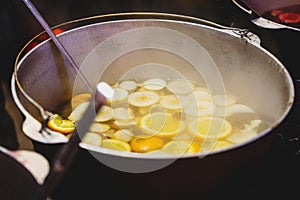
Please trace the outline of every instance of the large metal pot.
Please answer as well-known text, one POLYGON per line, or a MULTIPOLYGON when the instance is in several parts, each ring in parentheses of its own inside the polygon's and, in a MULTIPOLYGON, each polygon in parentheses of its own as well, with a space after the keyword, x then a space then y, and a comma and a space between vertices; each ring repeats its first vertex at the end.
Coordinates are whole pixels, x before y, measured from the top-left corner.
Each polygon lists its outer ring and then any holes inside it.
MULTIPOLYGON (((245 169, 245 172, 254 172, 261 163, 268 150, 277 127, 281 124, 288 114, 294 101, 294 87, 289 73, 279 60, 266 50, 260 46, 258 38, 253 34, 241 29, 228 28, 206 21, 189 17, 166 14, 148 13, 125 14, 101 16, 62 25, 64 29, 71 26, 69 30, 58 36, 93 86, 100 80, 111 83, 122 78, 143 78, 179 76, 192 80, 203 81, 211 87, 228 91, 238 97, 240 101, 252 107, 270 125, 259 136, 251 140, 227 149, 205 155, 197 155, 181 157, 161 157, 153 155, 147 157, 143 155, 112 151, 81 145, 82 160, 90 166, 79 166, 80 170, 94 170, 105 182, 114 180, 114 184, 123 188, 129 194, 133 192, 144 197, 153 197, 146 191, 151 190, 154 196, 169 197, 207 195, 229 180, 235 169, 245 169), (149 172, 137 174, 125 172, 149 172), (157 63, 152 66, 148 63, 157 63), (117 172, 116 169, 124 172, 117 172)), ((37 151, 41 146, 55 149, 67 141, 58 137, 53 140, 46 138, 38 132, 42 121, 39 110, 28 100, 28 96, 40 105, 46 110, 66 116, 68 109, 68 103, 72 96, 86 90, 68 63, 66 63, 54 45, 51 40, 47 40, 23 56, 21 52, 16 64, 15 73, 12 79, 12 91, 14 100, 25 117, 23 131, 35 142, 37 151)), ((93 174, 86 173, 82 175, 92 178, 93 174)), ((104 183, 104 190, 109 191, 110 185, 106 189, 104 183)))

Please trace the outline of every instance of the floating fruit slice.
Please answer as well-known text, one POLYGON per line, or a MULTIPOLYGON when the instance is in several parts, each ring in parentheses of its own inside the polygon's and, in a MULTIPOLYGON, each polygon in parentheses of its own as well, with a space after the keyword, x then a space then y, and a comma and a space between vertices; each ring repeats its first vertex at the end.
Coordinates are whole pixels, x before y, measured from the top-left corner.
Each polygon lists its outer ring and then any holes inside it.
POLYGON ((238 144, 244 142, 248 141, 254 138, 258 135, 256 131, 252 130, 253 131, 245 132, 235 132, 231 134, 228 138, 226 138, 227 141, 238 144))
POLYGON ((212 98, 211 94, 207 91, 201 90, 197 90, 193 92, 188 95, 188 97, 191 101, 196 102, 194 101, 199 102, 208 101, 209 103, 212 99, 212 98))
POLYGON ((231 95, 218 94, 213 96, 213 103, 218 106, 223 107, 231 106, 231 105, 235 104, 237 100, 231 95))
POLYGON ((131 105, 138 107, 147 107, 152 105, 158 102, 159 102, 160 98, 158 94, 156 92, 150 91, 146 91, 144 92, 135 92, 129 95, 129 96, 128 100, 131 105))
POLYGON ((63 119, 63 117, 57 114, 53 114, 49 119, 47 123, 48 127, 53 130, 67 135, 68 134, 72 133, 75 129, 75 125, 71 120, 63 119))
POLYGON ((125 90, 129 92, 131 92, 137 89, 138 85, 135 81, 129 80, 127 81, 122 81, 119 86, 120 88, 125 90))
POLYGON ((131 146, 127 143, 123 141, 116 139, 105 139, 103 140, 102 141, 102 145, 100 145, 104 148, 108 148, 109 149, 122 151, 131 152, 131 146))
POLYGON ((244 128, 240 131, 245 133, 248 132, 255 130, 262 124, 262 120, 256 119, 255 120, 251 120, 248 124, 244 124, 244 128))
POLYGON ((100 110, 97 114, 94 121, 99 122, 105 122, 113 119, 113 109, 109 106, 103 105, 100 110))
POLYGON ((75 122, 80 120, 82 117, 85 111, 88 107, 89 106, 89 102, 84 102, 80 104, 70 113, 70 115, 68 117, 69 120, 74 121, 75 121, 75 122))
POLYGON ((73 97, 72 97, 71 101, 71 105, 74 110, 79 104, 80 104, 84 102, 88 102, 91 98, 91 94, 87 93, 81 93, 83 94, 79 94, 73 97))
POLYGON ((130 144, 131 144, 131 147, 134 152, 144 153, 155 150, 162 148, 164 144, 164 142, 161 138, 157 137, 153 136, 155 137, 137 137, 133 138, 130 144))
POLYGON ((115 120, 123 122, 131 122, 134 118, 134 113, 131 108, 118 107, 113 110, 113 115, 115 120))
POLYGON ((112 104, 112 105, 116 104, 117 105, 126 101, 129 94, 128 91, 120 88, 113 88, 114 92, 114 95, 112 99, 107 99, 107 102, 112 104))
POLYGON ((201 140, 210 139, 212 140, 223 139, 227 137, 231 134, 232 130, 232 125, 226 120, 221 118, 211 117, 200 117, 200 118, 192 120, 188 125, 188 129, 191 134, 195 136, 195 138, 201 140))
POLYGON ((95 122, 91 124, 89 128, 90 133, 91 132, 98 133, 103 133, 108 131, 109 129, 110 131, 110 127, 111 128, 108 124, 95 122))
POLYGON ((117 139, 127 142, 131 141, 133 137, 133 135, 132 131, 131 131, 127 129, 122 129, 120 130, 119 130, 115 132, 113 137, 116 139, 117 139))
POLYGON ((173 80, 168 82, 166 86, 168 90, 175 94, 187 94, 193 91, 195 87, 195 85, 191 82, 187 80, 183 80, 183 79, 181 80, 173 80))
POLYGON ((255 113, 254 110, 253 110, 249 107, 243 104, 233 104, 233 105, 226 107, 225 110, 226 116, 229 116, 235 113, 255 113))
POLYGON ((99 134, 91 132, 87 132, 84 136, 82 140, 83 143, 89 144, 95 146, 101 146, 102 138, 99 134))
POLYGON ((188 97, 187 96, 171 95, 164 95, 166 96, 162 96, 160 100, 160 103, 164 108, 174 110, 186 108, 189 105, 190 101, 188 97))
POLYGON ((167 143, 167 144, 163 146, 162 151, 172 154, 175 154, 180 155, 184 153, 196 153, 200 151, 200 146, 199 144, 195 142, 191 142, 182 140, 174 140, 167 143))
POLYGON ((153 112, 155 113, 150 113, 142 117, 140 121, 140 127, 144 132, 154 136, 154 135, 160 137, 173 137, 178 133, 183 130, 184 125, 183 121, 179 120, 169 113, 159 112, 153 112))
POLYGON ((165 88, 166 84, 166 81, 162 79, 154 78, 153 79, 149 79, 143 82, 142 86, 146 89, 149 90, 160 90, 164 88, 165 88))
POLYGON ((208 101, 203 101, 201 102, 194 102, 188 106, 188 107, 184 109, 184 112, 188 115, 196 117, 200 117, 212 115, 214 112, 216 108, 216 107, 212 102, 208 101))

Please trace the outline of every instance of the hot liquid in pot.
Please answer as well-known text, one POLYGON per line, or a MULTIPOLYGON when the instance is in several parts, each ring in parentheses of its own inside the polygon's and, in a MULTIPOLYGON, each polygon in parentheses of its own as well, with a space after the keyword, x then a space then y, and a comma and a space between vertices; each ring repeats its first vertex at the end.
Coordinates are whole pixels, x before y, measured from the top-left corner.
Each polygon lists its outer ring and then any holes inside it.
MULTIPOLYGON (((261 118, 253 109, 246 105, 239 102, 237 97, 229 93, 223 94, 212 93, 210 89, 206 86, 197 82, 180 79, 166 79, 155 78, 143 80, 124 80, 111 84, 115 91, 115 97, 107 103, 104 109, 97 113, 95 120, 90 129, 83 139, 83 142, 94 146, 107 148, 116 150, 140 153, 177 154, 186 154, 208 152, 224 149, 240 143, 247 142, 254 138, 267 127, 266 123, 261 118)), ((73 97, 71 101, 73 104, 73 109, 68 118, 76 123, 81 117, 81 115, 88 104, 88 94, 81 94, 73 97)))

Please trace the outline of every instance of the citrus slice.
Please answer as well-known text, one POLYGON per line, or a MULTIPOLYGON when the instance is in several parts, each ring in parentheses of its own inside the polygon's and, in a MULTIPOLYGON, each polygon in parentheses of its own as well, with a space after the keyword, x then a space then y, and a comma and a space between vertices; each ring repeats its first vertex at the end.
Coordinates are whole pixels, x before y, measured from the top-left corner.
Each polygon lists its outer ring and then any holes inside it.
POLYGON ((125 90, 129 92, 131 92, 135 90, 136 88, 137 90, 138 85, 135 81, 129 80, 125 81, 122 81, 119 86, 120 88, 125 90))
POLYGON ((184 153, 196 153, 200 151, 200 146, 198 143, 181 140, 174 140, 167 143, 167 144, 163 146, 162 151, 172 154, 175 154, 180 155, 184 153))
POLYGON ((128 122, 133 121, 134 117, 134 113, 132 109, 123 107, 118 107, 113 110, 114 119, 118 120, 116 121, 128 122))
POLYGON ((245 132, 236 132, 232 133, 228 138, 225 139, 228 141, 236 144, 241 143, 248 141, 249 141, 254 138, 257 137, 258 133, 256 131, 252 130, 253 131, 245 132))
POLYGON ((72 97, 71 101, 71 105, 73 109, 77 107, 80 104, 84 102, 88 102, 90 100, 91 96, 91 94, 87 93, 82 93, 77 95, 73 97, 72 97))
POLYGON ((83 102, 81 103, 74 109, 73 110, 68 117, 69 120, 74 121, 79 121, 82 117, 84 113, 88 107, 89 106, 89 102, 83 102))
POLYGON ((108 148, 109 149, 122 151, 131 152, 131 146, 127 143, 123 141, 116 139, 105 139, 103 140, 102 141, 102 145, 100 145, 104 148, 108 148))
POLYGON ((143 87, 148 90, 159 90, 163 89, 166 85, 166 81, 162 79, 156 78, 152 78, 154 79, 149 79, 143 82, 143 87))
POLYGON ((112 99, 107 99, 107 102, 114 105, 114 104, 118 104, 117 105, 126 101, 129 93, 128 92, 127 90, 119 88, 113 88, 114 92, 114 95, 112 99))
POLYGON ((167 109, 176 110, 186 108, 189 104, 190 103, 189 98, 185 96, 173 95, 166 95, 161 97, 160 104, 167 109))
POLYGON ((191 92, 193 93, 188 94, 188 98, 192 101, 200 102, 205 101, 209 101, 207 102, 211 101, 212 97, 210 93, 207 91, 201 90, 197 90, 195 91, 191 92))
POLYGON ((147 91, 143 92, 135 92, 130 94, 128 100, 131 105, 138 107, 147 107, 152 105, 158 102, 159 102, 160 98, 158 94, 156 92, 150 91, 147 91))
POLYGON ((193 91, 195 87, 195 85, 191 82, 187 80, 183 80, 183 79, 181 80, 173 80, 168 82, 166 86, 168 90, 175 94, 187 94, 193 91))
POLYGON ((102 138, 99 134, 91 132, 87 132, 84 136, 82 140, 83 143, 89 144, 95 146, 99 146, 97 147, 101 146, 102 138))
POLYGON ((141 138, 143 137, 137 137, 133 138, 130 144, 131 144, 131 147, 134 152, 144 153, 155 150, 162 148, 164 144, 164 142, 161 138, 153 136, 154 137, 147 137, 141 138))
POLYGON ((227 116, 229 116, 236 113, 255 113, 254 110, 253 110, 249 107, 243 104, 235 104, 231 105, 225 108, 226 117, 227 116))
POLYGON ((188 107, 184 109, 184 112, 188 115, 196 117, 202 117, 212 115, 216 109, 216 107, 212 102, 208 101, 202 101, 198 102, 194 102, 188 106, 188 107))
POLYGON ((127 142, 131 141, 133 137, 133 135, 132 131, 131 131, 127 129, 120 129, 122 130, 117 130, 114 134, 115 139, 117 139, 127 142))
POLYGON ((109 125, 105 123, 102 123, 94 122, 90 125, 89 130, 91 132, 98 133, 102 133, 106 132, 111 129, 110 125, 109 125))
POLYGON ((109 106, 103 105, 100 110, 97 114, 94 120, 94 121, 99 122, 105 122, 113 119, 113 109, 109 106))
POLYGON ((218 106, 223 107, 231 106, 231 105, 235 104, 237 100, 231 95, 225 94, 227 95, 223 94, 218 94, 213 96, 213 103, 218 106))
POLYGON ((140 121, 140 128, 146 133, 151 135, 155 135, 159 137, 173 137, 182 130, 184 126, 184 122, 169 113, 159 112, 153 112, 155 113, 150 113, 142 117, 140 121))
POLYGON ((75 129, 75 125, 71 120, 63 119, 64 118, 57 114, 53 114, 49 119, 47 123, 48 127, 53 130, 67 135, 68 134, 72 133, 75 129))
POLYGON ((196 119, 195 119, 191 121, 188 125, 188 129, 190 133, 194 135, 196 139, 202 140, 209 139, 215 140, 218 139, 223 139, 227 137, 231 134, 232 130, 232 125, 226 120, 221 118, 211 117, 204 117, 196 119))

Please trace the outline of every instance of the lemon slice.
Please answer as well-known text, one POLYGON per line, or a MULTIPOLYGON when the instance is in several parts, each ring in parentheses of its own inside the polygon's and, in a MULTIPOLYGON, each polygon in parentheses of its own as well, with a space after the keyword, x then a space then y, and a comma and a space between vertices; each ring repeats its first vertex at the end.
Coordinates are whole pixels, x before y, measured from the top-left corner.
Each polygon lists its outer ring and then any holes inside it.
POLYGON ((187 94, 193 91, 195 87, 195 85, 191 82, 187 80, 183 80, 183 79, 181 80, 173 80, 168 82, 166 86, 168 90, 175 94, 187 94))
POLYGON ((91 94, 87 93, 81 93, 83 94, 79 94, 73 97, 72 97, 71 101, 71 105, 73 109, 77 107, 80 104, 84 102, 88 102, 90 100, 91 96, 91 94))
POLYGON ((201 90, 197 90, 195 91, 191 92, 193 93, 188 94, 188 98, 192 101, 200 102, 204 101, 208 101, 208 102, 212 100, 212 96, 211 95, 208 91, 201 90))
POLYGON ((143 137, 137 137, 133 138, 130 144, 133 151, 135 152, 144 153, 159 149, 163 147, 164 143, 164 142, 161 138, 153 136, 154 137, 147 137, 141 138, 143 137))
POLYGON ((73 110, 68 117, 69 120, 74 121, 79 121, 82 117, 85 111, 88 107, 89 106, 89 102, 84 102, 82 103, 81 103, 74 109, 73 110))
POLYGON ((231 105, 235 104, 237 100, 232 95, 218 94, 213 96, 213 103, 218 106, 223 107, 231 106, 231 105))
POLYGON ((60 115, 56 114, 53 114, 49 119, 47 123, 48 127, 53 130, 64 134, 68 134, 72 133, 75 129, 75 125, 71 120, 63 119, 60 115))
POLYGON ((184 96, 174 95, 164 95, 166 96, 162 96, 160 100, 160 104, 167 109, 176 110, 185 108, 189 105, 190 101, 188 97, 184 96))
POLYGON ((232 130, 232 125, 226 120, 221 118, 211 117, 201 117, 203 118, 199 118, 192 121, 188 124, 188 128, 189 132, 195 136, 195 138, 201 140, 210 139, 214 140, 219 139, 223 139, 227 137, 231 134, 232 130))
POLYGON ((232 105, 231 105, 225 108, 226 117, 227 116, 228 116, 232 115, 236 113, 255 113, 254 110, 253 110, 249 107, 243 104, 234 104, 232 105))
POLYGON ((212 115, 216 109, 216 107, 212 102, 208 101, 203 101, 199 102, 194 102, 188 106, 188 107, 184 109, 184 112, 188 115, 196 117, 202 117, 212 115))
POLYGON ((114 119, 118 120, 116 121, 128 122, 132 121, 134 118, 134 113, 132 109, 123 107, 118 107, 113 110, 114 119))
POLYGON ((258 135, 256 131, 252 130, 253 131, 245 132, 235 132, 231 134, 228 138, 226 138, 227 141, 238 144, 238 143, 242 143, 250 140, 254 138, 258 135))
POLYGON ((156 92, 150 91, 147 91, 143 92, 135 92, 130 94, 128 100, 131 105, 138 107, 147 107, 152 105, 158 102, 159 102, 160 98, 158 94, 156 92))
POLYGON ((108 131, 108 129, 109 131, 111 127, 107 124, 103 123, 94 122, 90 125, 89 130, 90 132, 99 133, 103 133, 108 131))
POLYGON ((120 129, 122 130, 117 130, 114 134, 114 138, 117 139, 127 142, 131 141, 133 137, 133 135, 132 131, 131 131, 127 129, 120 129))
POLYGON ((83 143, 89 144, 95 146, 101 146, 102 138, 99 134, 91 132, 87 132, 84 136, 82 140, 83 143))
POLYGON ((155 112, 146 115, 141 118, 140 123, 140 128, 146 133, 151 135, 155 135, 161 137, 173 137, 178 133, 183 130, 184 126, 184 122, 179 119, 175 118, 174 116, 169 113, 159 112, 155 112))
POLYGON ((103 140, 102 141, 102 145, 100 145, 104 148, 108 148, 109 149, 122 151, 131 152, 131 146, 127 143, 123 141, 116 139, 105 139, 103 140))
POLYGON ((119 88, 113 88, 114 92, 114 95, 112 99, 107 99, 107 102, 113 104, 117 104, 117 105, 126 101, 129 94, 127 90, 119 88))
POLYGON ((127 81, 122 81, 119 86, 120 88, 125 90, 129 92, 131 92, 137 89, 138 85, 135 81, 129 80, 127 81))
POLYGON ((172 154, 175 154, 180 155, 184 153, 196 153, 200 151, 200 146, 198 143, 185 141, 183 140, 174 140, 169 142, 163 146, 162 151, 172 154))
POLYGON ((113 109, 109 106, 103 105, 100 110, 97 114, 94 120, 94 121, 99 122, 105 122, 113 119, 113 109))
POLYGON ((149 79, 143 82, 143 87, 148 90, 159 90, 163 89, 166 85, 166 81, 162 79, 154 78, 153 79, 149 79))

